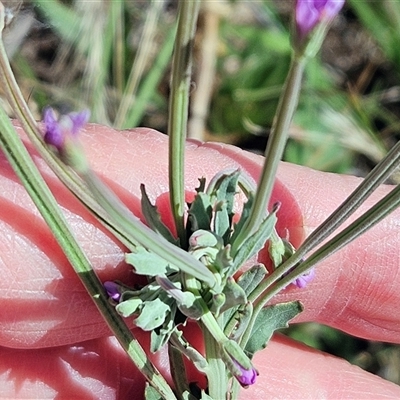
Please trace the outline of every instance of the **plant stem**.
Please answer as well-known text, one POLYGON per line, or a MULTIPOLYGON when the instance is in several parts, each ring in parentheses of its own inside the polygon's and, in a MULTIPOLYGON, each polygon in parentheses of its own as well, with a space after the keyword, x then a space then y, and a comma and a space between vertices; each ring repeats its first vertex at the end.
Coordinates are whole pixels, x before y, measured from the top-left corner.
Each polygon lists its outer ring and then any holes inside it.
POLYGON ((284 275, 288 273, 296 264, 300 263, 305 256, 314 248, 335 231, 346 219, 350 217, 375 190, 384 181, 393 173, 400 163, 400 140, 353 192, 318 228, 314 230, 311 234, 296 251, 294 255, 285 262, 264 280, 250 296, 249 299, 253 301, 270 286, 284 275))
MULTIPOLYGON (((267 287, 270 287, 260 295, 255 305, 254 311, 251 322, 247 328, 251 332, 252 327, 257 316, 260 311, 271 298, 292 282, 323 260, 339 250, 379 222, 398 207, 400 206, 400 184, 370 209, 361 216, 346 228, 330 240, 320 248, 291 272, 282 278, 276 285, 272 286, 272 283, 278 279, 276 272, 280 270, 280 266, 267 280, 271 281, 267 287), (275 275, 272 280, 272 275, 275 275)), ((248 297, 254 301, 256 296, 252 295, 248 297)), ((285 263, 281 266, 287 271, 285 263)), ((244 344, 248 341, 245 338, 244 344)))
POLYGON ((189 388, 187 379, 186 370, 183 358, 183 354, 172 344, 168 342, 168 354, 170 366, 171 374, 175 387, 175 391, 180 399, 183 399, 182 394, 190 391, 189 388))
POLYGON ((281 160, 288 135, 288 131, 296 108, 297 107, 303 73, 306 59, 302 57, 295 57, 294 55, 290 68, 284 89, 281 95, 277 111, 265 153, 265 159, 253 206, 248 220, 232 245, 232 253, 234 256, 246 239, 256 231, 264 218, 265 218, 272 191, 279 162, 281 160))
POLYGON ((165 380, 148 359, 144 351, 109 301, 102 284, 93 270, 88 260, 73 236, 56 201, 44 181, 19 137, 12 126, 4 110, 0 106, 0 146, 17 175, 48 225, 67 258, 70 262, 105 320, 116 337, 131 359, 147 379, 161 395, 172 399, 176 398, 165 380))
POLYGON ((213 287, 215 283, 215 277, 207 267, 187 252, 169 242, 161 236, 146 226, 135 216, 126 207, 97 176, 91 169, 80 173, 92 193, 101 206, 107 211, 115 225, 122 227, 124 231, 129 233, 133 242, 142 246, 158 255, 182 271, 206 283, 208 286, 213 287))
POLYGON ((200 2, 200 0, 190 0, 192 1, 180 0, 179 7, 178 27, 172 64, 171 93, 169 107, 168 133, 169 137, 169 178, 170 200, 173 215, 177 232, 181 242, 181 246, 186 246, 186 234, 184 224, 184 207, 185 203, 184 182, 184 150, 187 127, 190 84, 191 80, 192 50, 200 2))
MULTIPOLYGON (((98 199, 90 193, 75 173, 45 148, 41 135, 36 122, 33 118, 16 82, 7 58, 2 41, 0 41, 0 80, 11 105, 21 122, 25 131, 45 161, 61 180, 72 192, 98 219, 112 233, 133 252, 137 243, 141 243, 146 247, 150 248, 154 245, 155 250, 160 256, 170 255, 169 261, 178 267, 181 266, 183 270, 192 272, 198 279, 202 280, 212 287, 215 282, 213 275, 203 264, 193 258, 185 252, 165 242, 151 230, 136 220, 130 212, 117 200, 104 202, 103 207, 99 206, 98 199), (108 209, 105 213, 104 204, 111 204, 118 206, 115 210, 108 209), (153 244, 143 243, 146 238, 153 244), (114 212, 114 218, 110 217, 114 212)), ((100 183, 97 184, 104 190, 96 192, 101 197, 110 190, 100 183)), ((96 176, 94 180, 98 182, 96 176)))
POLYGON ((228 382, 226 367, 220 356, 219 344, 207 327, 202 322, 201 324, 205 346, 206 357, 208 365, 206 372, 208 384, 208 394, 212 399, 221 400, 225 399, 227 394, 228 382))
POLYGON ((25 132, 43 159, 59 179, 97 218, 110 232, 128 248, 132 248, 133 244, 128 241, 126 233, 122 232, 112 225, 108 215, 104 211, 97 203, 93 197, 75 173, 62 162, 53 152, 49 151, 44 144, 40 130, 25 101, 13 74, 5 51, 3 41, 0 39, 0 80, 1 86, 5 93, 12 109, 21 123, 25 132))

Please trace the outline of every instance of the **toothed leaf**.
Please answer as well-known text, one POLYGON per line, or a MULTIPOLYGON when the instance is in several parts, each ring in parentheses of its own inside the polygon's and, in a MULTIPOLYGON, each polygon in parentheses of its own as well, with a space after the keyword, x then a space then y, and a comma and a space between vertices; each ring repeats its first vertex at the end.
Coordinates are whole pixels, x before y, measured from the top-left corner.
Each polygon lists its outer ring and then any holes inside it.
POLYGON ((288 327, 288 322, 301 312, 302 312, 303 307, 299 301, 292 301, 294 302, 282 303, 266 307, 261 310, 256 319, 249 340, 246 345, 245 350, 251 359, 254 353, 266 347, 273 334, 276 330, 288 327))
POLYGON ((139 316, 135 320, 135 325, 146 331, 150 331, 162 325, 169 310, 170 306, 158 298, 144 303, 139 316))
POLYGON ((167 262, 162 258, 155 254, 150 252, 140 245, 135 248, 136 252, 129 253, 125 255, 125 261, 129 264, 133 266, 136 274, 149 276, 166 275, 172 271, 177 271, 177 269, 173 267, 167 262))

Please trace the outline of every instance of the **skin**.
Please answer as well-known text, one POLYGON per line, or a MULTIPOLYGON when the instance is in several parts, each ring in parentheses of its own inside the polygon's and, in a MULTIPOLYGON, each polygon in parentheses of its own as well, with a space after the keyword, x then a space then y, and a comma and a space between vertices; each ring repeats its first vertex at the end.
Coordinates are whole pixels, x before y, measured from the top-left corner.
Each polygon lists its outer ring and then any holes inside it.
MULTIPOLYGON (((2 155, 0 155, 0 230, 2 239, 0 243, 0 397, 18 399, 38 398, 77 399, 115 399, 138 398, 144 387, 144 381, 113 338, 43 221, 2 155)), ((400 343, 400 309, 399 238, 400 211, 396 212, 344 249, 318 265, 315 280, 302 290, 290 287, 276 297, 278 301, 301 300, 306 309, 296 321, 314 321, 326 324, 363 338, 400 343)), ((276 336, 264 351, 257 353, 253 361, 260 373, 256 384, 243 392, 242 399, 292 398, 400 398, 400 388, 332 356, 311 349, 281 336, 276 336)), ((167 137, 148 129, 118 132, 96 125, 89 125, 82 134, 82 141, 92 166, 134 212, 139 215, 139 184, 144 182, 152 200, 165 209, 167 186, 167 137)), ((281 163, 272 201, 281 201, 279 232, 290 238, 295 247, 336 208, 359 182, 358 178, 318 172, 306 168, 281 163)), ((132 284, 133 277, 129 268, 123 262, 123 249, 58 182, 41 159, 35 155, 35 160, 63 209, 75 235, 103 281, 118 279, 132 284)), ((209 179, 221 169, 240 167, 256 180, 260 172, 262 158, 230 146, 191 142, 187 144, 186 184, 188 192, 198 185, 197 178, 204 176, 209 179)), ((165 352, 152 356, 159 369, 168 375, 165 352)), ((357 215, 391 189, 382 186, 357 215)), ((138 333, 138 337, 145 345, 148 341, 146 335, 138 333)), ((259 261, 266 261, 263 251, 258 257, 259 261)))

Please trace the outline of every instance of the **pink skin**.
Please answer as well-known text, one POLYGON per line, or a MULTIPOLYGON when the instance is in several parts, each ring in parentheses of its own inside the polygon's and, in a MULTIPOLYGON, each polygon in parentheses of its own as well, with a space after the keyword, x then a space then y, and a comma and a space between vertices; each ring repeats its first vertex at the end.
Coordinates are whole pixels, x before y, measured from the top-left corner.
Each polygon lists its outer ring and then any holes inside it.
MULTIPOLYGON (((5 398, 117 399, 134 398, 145 385, 113 339, 107 338, 109 331, 40 217, 2 155, 0 161, 0 231, 2 235, 0 254, 0 322, 0 397, 5 398)), ((400 313, 399 234, 400 212, 396 211, 392 216, 317 267, 315 279, 303 290, 291 287, 277 297, 280 302, 300 298, 306 308, 297 321, 316 321, 341 329, 354 335, 375 340, 400 342, 400 313)), ((254 363, 260 373, 256 384, 243 392, 243 398, 400 398, 400 388, 333 357, 307 348, 285 338, 275 337, 265 350, 256 355, 254 363)), ((138 129, 121 133, 96 125, 89 125, 83 135, 82 140, 94 169, 99 172, 135 213, 139 213, 139 185, 144 181, 152 200, 162 204, 167 190, 167 138, 150 129, 138 129)), ((358 178, 322 173, 283 163, 279 170, 279 179, 274 192, 274 201, 282 201, 280 233, 288 234, 294 245, 298 246, 305 236, 329 215, 359 182, 358 178)), ((46 177, 67 217, 78 240, 84 248, 102 280, 120 279, 127 282, 132 281, 131 273, 123 261, 122 249, 57 181, 38 156, 34 159, 46 177)), ((198 184, 197 177, 204 176, 209 179, 220 169, 240 167, 255 179, 259 175, 262 158, 230 146, 190 142, 187 146, 187 188, 190 192, 198 184)), ((153 357, 161 370, 166 371, 165 353, 153 357)), ((369 205, 391 189, 383 186, 368 204, 369 205)), ((266 255, 262 252, 258 258, 263 261, 266 255)))

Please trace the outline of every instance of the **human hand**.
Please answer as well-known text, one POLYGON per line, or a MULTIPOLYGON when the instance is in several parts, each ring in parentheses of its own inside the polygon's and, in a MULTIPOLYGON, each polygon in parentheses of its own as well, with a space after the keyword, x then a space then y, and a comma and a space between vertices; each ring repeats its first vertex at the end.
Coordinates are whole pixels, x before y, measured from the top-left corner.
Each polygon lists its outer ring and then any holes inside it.
MULTIPOLYGON (((2 156, 0 160, 0 229, 1 235, 0 280, 0 346, 0 398, 112 399, 141 398, 144 385, 142 378, 113 339, 98 312, 25 192, 2 156)), ((302 290, 290 288, 278 296, 279 301, 302 300, 305 310, 296 321, 316 321, 341 329, 351 334, 374 340, 400 342, 400 275, 397 271, 400 263, 398 226, 400 222, 400 212, 397 211, 374 228, 317 267, 315 280, 302 290)), ((243 399, 285 398, 400 398, 400 388, 363 371, 344 361, 308 348, 277 335, 265 350, 256 354, 254 362, 260 373, 257 384, 243 391, 243 399)), ((167 138, 151 130, 139 129, 122 133, 91 124, 82 135, 82 140, 93 167, 135 213, 139 213, 140 183, 145 183, 152 200, 162 204, 168 187, 167 166, 167 138)), ((286 228, 295 246, 333 211, 359 182, 356 178, 323 173, 282 163, 273 197, 281 202, 280 228, 284 233, 286 228)), ((65 213, 76 236, 102 280, 132 281, 130 269, 123 262, 123 249, 95 221, 55 178, 37 156, 37 162, 65 213)), ((201 176, 210 178, 220 169, 240 167, 256 179, 263 159, 230 146, 190 142, 187 147, 187 189, 192 191, 201 176)), ((160 370, 166 371, 166 353, 153 356, 160 370)), ((383 186, 367 204, 371 204, 390 189, 383 186)), ((140 339, 146 343, 146 335, 138 333, 140 339)))

